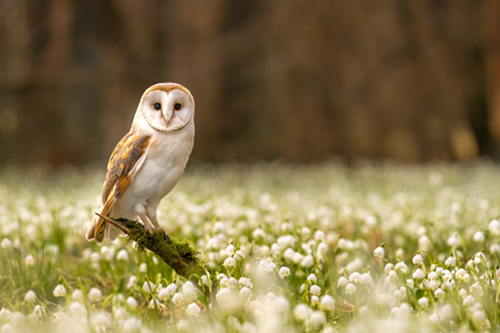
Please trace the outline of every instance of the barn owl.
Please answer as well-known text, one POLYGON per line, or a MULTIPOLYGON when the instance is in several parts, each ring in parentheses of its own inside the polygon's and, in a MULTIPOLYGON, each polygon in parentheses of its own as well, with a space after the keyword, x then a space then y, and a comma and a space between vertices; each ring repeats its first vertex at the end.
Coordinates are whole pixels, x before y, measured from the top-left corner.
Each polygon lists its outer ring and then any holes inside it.
MULTIPOLYGON (((194 121, 195 104, 191 93, 182 85, 174 83, 161 83, 152 86, 144 92, 134 117, 131 129, 117 145, 111 155, 108 165, 108 169, 102 195, 102 206, 99 212, 103 216, 115 218, 126 218, 134 221, 138 216, 144 224, 145 229, 152 235, 155 228, 164 231, 160 228, 157 218, 157 208, 161 200, 172 190, 183 173, 193 147, 195 130, 194 121)), ((95 216, 89 225, 86 234, 87 240, 95 240, 100 244, 105 237, 113 240, 122 232, 100 217, 95 216)))

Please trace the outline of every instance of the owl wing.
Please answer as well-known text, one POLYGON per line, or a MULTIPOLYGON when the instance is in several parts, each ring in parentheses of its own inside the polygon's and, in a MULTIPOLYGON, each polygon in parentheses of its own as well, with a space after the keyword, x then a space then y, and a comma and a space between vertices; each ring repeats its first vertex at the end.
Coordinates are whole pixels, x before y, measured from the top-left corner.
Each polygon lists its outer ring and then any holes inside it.
MULTIPOLYGON (((129 132, 118 144, 115 148, 110 158, 108 165, 108 169, 102 195, 102 202, 103 206, 100 214, 108 217, 116 201, 122 197, 137 172, 141 167, 146 159, 148 147, 150 142, 150 137, 137 135, 129 132)), ((95 231, 96 239, 100 238, 99 236, 104 233, 106 222, 100 217, 95 226, 95 231)))

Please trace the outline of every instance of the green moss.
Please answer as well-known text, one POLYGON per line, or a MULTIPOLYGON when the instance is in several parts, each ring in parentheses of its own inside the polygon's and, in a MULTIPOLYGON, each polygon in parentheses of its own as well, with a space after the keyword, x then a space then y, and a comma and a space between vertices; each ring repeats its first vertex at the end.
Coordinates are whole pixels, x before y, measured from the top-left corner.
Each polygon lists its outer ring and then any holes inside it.
POLYGON ((200 276, 208 273, 213 274, 211 270, 199 257, 199 253, 193 245, 188 241, 180 241, 170 238, 170 240, 166 239, 161 231, 155 231, 153 237, 146 231, 142 223, 125 219, 112 219, 117 223, 128 229, 128 239, 136 242, 137 251, 149 250, 159 256, 164 262, 175 270, 177 274, 187 279, 191 279, 197 282, 197 278, 191 275, 196 275, 200 276))

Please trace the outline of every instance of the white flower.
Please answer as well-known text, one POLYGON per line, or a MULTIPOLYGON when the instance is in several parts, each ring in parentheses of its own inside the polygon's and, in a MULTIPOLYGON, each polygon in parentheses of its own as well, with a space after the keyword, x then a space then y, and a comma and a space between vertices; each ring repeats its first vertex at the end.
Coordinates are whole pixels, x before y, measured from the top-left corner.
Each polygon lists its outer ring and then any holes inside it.
POLYGON ((496 236, 500 235, 500 223, 498 220, 494 219, 489 224, 489 229, 491 233, 491 234, 496 236))
POLYGON ((149 306, 150 309, 154 309, 155 307, 157 308, 161 308, 161 304, 158 299, 155 298, 150 301, 149 306))
POLYGON ((470 295, 468 296, 466 296, 463 301, 463 305, 466 306, 471 306, 475 303, 475 299, 474 296, 470 295))
POLYGON ((12 326, 8 323, 4 323, 6 324, 3 324, 0 330, 0 333, 14 333, 16 332, 12 326))
POLYGON ((251 289, 253 288, 253 285, 250 279, 249 278, 241 277, 238 281, 240 287, 244 287, 243 286, 248 288, 251 289))
POLYGON ((271 272, 276 271, 276 267, 277 267, 275 263, 274 262, 270 262, 268 265, 268 270, 271 272))
POLYGON ((456 265, 456 257, 452 256, 450 256, 450 257, 446 259, 445 264, 446 266, 450 266, 455 267, 456 265))
POLYGON ((25 264, 28 266, 33 266, 35 264, 35 260, 33 256, 31 255, 27 255, 29 256, 26 256, 25 260, 25 264))
POLYGON ((483 232, 479 231, 478 231, 474 233, 473 238, 474 241, 480 243, 484 242, 485 238, 485 236, 483 232))
POLYGON ((114 248, 105 246, 102 246, 100 251, 102 256, 108 261, 111 261, 114 256, 114 248))
POLYGON ((355 292, 357 288, 356 287, 353 283, 349 283, 346 287, 346 292, 350 294, 354 294, 354 292, 355 292))
POLYGON ((455 275, 457 279, 466 283, 469 283, 470 279, 470 276, 464 269, 460 268, 455 274, 455 275))
POLYGON ((77 289, 73 291, 72 296, 72 300, 79 302, 82 302, 83 300, 83 292, 81 290, 77 289))
POLYGON ((418 265, 422 263, 423 261, 422 255, 418 254, 414 256, 412 262, 414 263, 412 264, 418 265))
POLYGON ((139 271, 143 273, 147 272, 147 264, 143 262, 144 263, 141 263, 139 267, 139 271))
POLYGON ((172 283, 173 284, 171 284, 165 288, 171 295, 175 295, 173 294, 175 293, 177 289, 177 285, 172 283))
POLYGON ((88 294, 88 299, 91 301, 97 301, 101 299, 102 297, 102 293, 99 289, 95 288, 91 288, 88 294))
POLYGON ((299 263, 302 259, 304 257, 301 253, 297 252, 295 252, 293 258, 291 259, 295 262, 293 263, 299 263))
POLYGON ((137 301, 135 300, 136 299, 135 298, 131 297, 131 296, 127 298, 126 303, 132 308, 136 308, 138 305, 137 301))
POLYGON ((321 288, 319 286, 315 285, 313 285, 310 290, 311 294, 316 295, 320 295, 321 293, 321 288))
POLYGON ((461 242, 461 241, 459 236, 457 232, 453 233, 451 237, 447 239, 447 244, 452 247, 456 247, 460 246, 461 242))
POLYGON ((326 323, 326 320, 325 315, 323 312, 319 311, 313 311, 310 315, 307 321, 308 326, 311 326, 315 328, 326 323))
POLYGON ((443 281, 448 282, 454 281, 453 280, 453 275, 450 273, 445 273, 443 276, 443 281))
POLYGON ((460 297, 465 298, 468 294, 466 290, 462 288, 463 289, 460 289, 459 293, 460 297))
POLYGON ((283 313, 288 311, 290 306, 289 301, 283 296, 279 296, 274 300, 274 304, 277 310, 283 313))
POLYGON ((10 320, 12 316, 12 312, 10 310, 3 308, 0 311, 0 321, 4 321, 5 322, 10 320))
POLYGON ((395 267, 395 269, 400 271, 404 274, 408 273, 408 268, 405 263, 401 261, 402 262, 397 263, 395 267))
POLYGON ((487 319, 486 313, 482 310, 478 310, 473 313, 473 320, 478 322, 480 323, 484 323, 487 319))
POLYGON ((414 287, 414 280, 410 279, 407 279, 407 284, 412 290, 414 287))
POLYGON ((181 303, 184 302, 184 298, 183 294, 179 293, 175 293, 172 299, 172 300, 176 305, 181 303))
POLYGON ((208 279, 206 275, 202 275, 200 279, 202 281, 198 281, 198 285, 203 286, 201 285, 208 286, 209 284, 208 279))
POLYGON ((482 260, 486 260, 485 256, 484 255, 482 252, 479 252, 474 255, 474 264, 475 262, 476 266, 482 264, 482 260))
POLYGON ((234 258, 230 257, 229 257, 227 258, 226 258, 223 264, 225 266, 230 267, 234 267, 236 263, 234 258))
POLYGON ((352 282, 357 282, 355 283, 359 282, 360 277, 361 275, 357 272, 352 273, 349 277, 349 281, 352 282))
POLYGON ((393 292, 393 296, 397 301, 401 301, 403 297, 403 293, 398 289, 393 292))
POLYGON ((307 238, 309 237, 311 232, 309 228, 307 227, 303 227, 301 230, 301 235, 303 238, 307 238))
POLYGON ((233 277, 232 277, 228 279, 228 285, 230 289, 235 289, 238 284, 238 280, 237 280, 233 277))
POLYGON ((375 226, 377 223, 377 219, 376 217, 372 215, 369 215, 365 217, 365 223, 370 226, 375 226))
POLYGON ((14 326, 15 327, 19 327, 24 325, 26 320, 25 316, 22 313, 18 312, 14 312, 12 318, 11 317, 11 322, 14 326))
POLYGON ((319 304, 319 299, 318 297, 314 295, 314 296, 311 297, 311 305, 313 306, 317 304, 319 304))
POLYGON ((240 260, 245 259, 245 255, 244 254, 241 250, 237 250, 235 253, 234 257, 236 260, 240 260))
POLYGON ((440 299, 444 298, 446 294, 441 288, 439 288, 434 292, 436 293, 434 293, 437 298, 440 299))
POLYGON ((312 256, 310 255, 306 255, 308 256, 303 257, 300 264, 303 267, 309 268, 313 266, 314 264, 314 260, 312 256))
POLYGON ((31 325, 35 325, 38 324, 39 320, 38 316, 34 313, 30 313, 32 314, 29 314, 26 318, 31 325))
POLYGON ((234 245, 230 244, 231 245, 227 246, 226 250, 225 250, 227 255, 230 256, 232 256, 234 253, 235 248, 234 245))
POLYGON ((393 264, 390 263, 386 264, 386 265, 384 269, 384 271, 388 274, 392 271, 393 267, 393 264))
POLYGON ((142 326, 142 320, 135 317, 129 317, 125 322, 123 326, 124 332, 136 332, 140 330, 142 326))
POLYGON ((147 294, 152 293, 155 289, 155 284, 149 281, 145 281, 142 288, 147 294))
POLYGON ((310 282, 318 283, 317 282, 317 278, 315 274, 313 273, 312 273, 307 277, 307 281, 310 282))
POLYGON ((427 251, 431 248, 431 244, 429 239, 425 234, 418 239, 419 249, 426 251, 427 251))
POLYGON ((373 284, 373 280, 370 274, 366 273, 365 273, 360 276, 359 282, 365 284, 373 284))
POLYGON ((12 242, 7 238, 3 238, 1 242, 0 246, 5 249, 13 247, 12 246, 12 242))
POLYGON ((438 276, 436 272, 430 272, 428 275, 428 279, 431 280, 437 280, 438 278, 438 276))
POLYGON ((227 280, 227 276, 225 274, 221 273, 217 275, 217 279, 220 280, 223 278, 226 278, 227 280))
POLYGON ((339 278, 338 283, 338 287, 342 287, 347 286, 347 285, 349 282, 346 278, 342 276, 342 277, 339 278))
POLYGON ((439 284, 440 285, 438 280, 429 280, 427 284, 427 287, 432 290, 435 291, 439 288, 439 284))
POLYGON ((429 302, 427 298, 428 297, 423 297, 418 300, 419 305, 423 307, 424 308, 428 308, 429 304, 429 302))
POLYGON ((294 317, 298 320, 300 321, 304 321, 305 319, 309 317, 309 316, 312 311, 309 306, 303 303, 299 303, 295 308, 293 312, 294 317))
POLYGON ((320 308, 325 311, 333 311, 335 308, 335 302, 332 296, 328 295, 324 295, 321 299, 320 308))
POLYGON ((66 296, 67 291, 63 285, 59 284, 60 285, 57 285, 53 292, 54 296, 57 297, 62 297, 66 296))
POLYGON ((422 279, 426 276, 425 275, 424 271, 420 268, 418 268, 413 274, 413 278, 422 279))
POLYGON ((249 289, 250 288, 244 287, 240 289, 239 294, 242 298, 249 298, 247 297, 251 296, 251 290, 249 289))
POLYGON ((367 306, 361 306, 359 309, 359 315, 363 317, 366 317, 370 315, 371 311, 367 306))
POLYGON ((201 311, 199 307, 196 303, 192 303, 188 305, 186 309, 186 313, 191 316, 195 316, 199 315, 201 311))
POLYGON ((229 287, 229 279, 227 278, 222 278, 220 281, 220 286, 226 288, 224 287, 229 287))
POLYGON ((381 247, 379 247, 374 250, 374 256, 382 259, 383 257, 384 259, 385 253, 385 252, 383 248, 381 247))
POLYGON ((258 239, 263 239, 266 235, 265 231, 260 228, 256 228, 252 233, 253 238, 258 239))
POLYGON ((293 260, 294 254, 295 256, 295 251, 291 248, 287 248, 284 253, 283 256, 284 254, 285 259, 289 260, 293 260))
POLYGON ((87 315, 87 311, 84 305, 78 302, 74 301, 75 302, 71 302, 69 309, 72 314, 77 317, 85 318, 87 315))
POLYGON ((169 291, 165 288, 162 288, 158 293, 158 298, 161 300, 165 301, 169 299, 171 295, 169 291))
POLYGON ((123 249, 119 251, 116 258, 117 260, 128 261, 129 259, 128 252, 124 249, 123 249))
POLYGON ((24 300, 27 302, 32 302, 36 301, 37 297, 34 291, 30 290, 25 294, 25 296, 24 300))
POLYGON ((328 245, 326 243, 322 242, 318 244, 317 250, 318 256, 319 256, 323 257, 328 251, 328 245))
POLYGON ((46 312, 45 308, 43 306, 39 305, 35 305, 33 314, 34 313, 35 314, 40 318, 45 316, 46 312))
POLYGON ((273 244, 272 244, 271 248, 271 252, 274 254, 279 254, 281 252, 281 248, 279 244, 275 243, 273 244))
POLYGON ((477 282, 472 285, 471 284, 470 290, 471 294, 472 292, 476 292, 479 296, 483 296, 484 293, 482 288, 478 281, 477 282))
POLYGON ((191 302, 195 300, 196 298, 196 293, 194 285, 189 281, 188 281, 183 285, 182 290, 182 292, 185 298, 188 302, 191 302))
POLYGON ((279 271, 279 275, 281 279, 285 279, 284 278, 290 275, 290 269, 287 267, 281 267, 279 271))
POLYGON ((314 235, 314 239, 317 241, 323 241, 325 237, 325 235, 323 231, 319 230, 317 230, 314 235))
POLYGON ((127 284, 127 288, 131 289, 132 288, 135 286, 138 281, 137 277, 133 275, 131 276, 130 276, 127 284))

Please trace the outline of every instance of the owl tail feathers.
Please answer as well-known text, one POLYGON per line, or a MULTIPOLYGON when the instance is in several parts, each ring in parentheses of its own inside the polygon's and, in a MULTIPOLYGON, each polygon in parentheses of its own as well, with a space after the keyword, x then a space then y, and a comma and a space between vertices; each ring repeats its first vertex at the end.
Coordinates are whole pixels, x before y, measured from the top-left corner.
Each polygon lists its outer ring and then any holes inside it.
MULTIPOLYGON (((97 229, 99 221, 99 217, 95 216, 89 224, 85 235, 87 240, 90 241, 94 240, 99 244, 103 243, 104 235, 104 230, 102 227, 101 229, 102 231, 96 234, 97 229)), ((105 228, 107 223, 104 225, 104 229, 105 228)))
MULTIPOLYGON (((105 238, 112 240, 115 240, 118 235, 122 235, 123 233, 122 231, 111 224, 106 222, 105 220, 100 217, 96 215, 89 224, 85 235, 87 240, 90 241, 95 240, 99 244, 101 244, 105 238)), ((98 212, 103 215, 108 211, 106 205, 98 212)))

